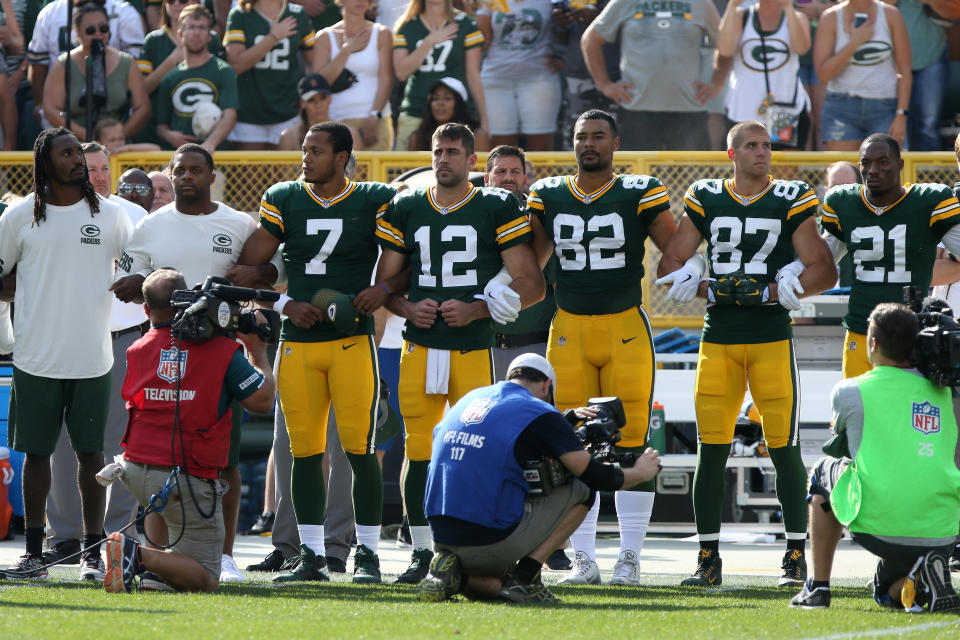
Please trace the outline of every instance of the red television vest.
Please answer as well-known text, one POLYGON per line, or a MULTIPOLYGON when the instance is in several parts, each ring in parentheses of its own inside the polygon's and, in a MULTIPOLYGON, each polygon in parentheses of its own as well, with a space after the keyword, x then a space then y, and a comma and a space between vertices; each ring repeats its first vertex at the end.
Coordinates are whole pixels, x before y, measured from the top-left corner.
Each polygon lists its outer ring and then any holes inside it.
POLYGON ((122 443, 126 460, 138 463, 159 466, 180 465, 186 472, 198 477, 212 479, 218 477, 218 470, 227 465, 231 430, 231 411, 218 418, 219 403, 227 369, 233 355, 240 346, 236 341, 219 336, 204 342, 184 341, 179 356, 179 372, 176 346, 169 326, 152 329, 127 349, 127 371, 122 390, 128 413, 128 423, 122 443), (174 463, 170 460, 176 402, 176 390, 178 373, 180 381, 180 419, 183 449, 178 435, 174 444, 174 463))

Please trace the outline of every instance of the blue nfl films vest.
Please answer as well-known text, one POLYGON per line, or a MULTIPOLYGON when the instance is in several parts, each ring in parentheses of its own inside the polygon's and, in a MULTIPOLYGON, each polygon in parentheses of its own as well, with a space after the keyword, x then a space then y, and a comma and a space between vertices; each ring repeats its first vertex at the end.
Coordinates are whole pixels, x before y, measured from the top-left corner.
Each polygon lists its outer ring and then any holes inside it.
POLYGON ((536 398, 520 385, 512 382, 501 382, 494 385, 473 390, 457 402, 434 429, 432 452, 425 499, 426 516, 449 516, 489 528, 505 529, 517 524, 522 518, 529 489, 522 470, 514 455, 514 445, 518 437, 531 421, 549 412, 557 412, 554 407, 536 398))

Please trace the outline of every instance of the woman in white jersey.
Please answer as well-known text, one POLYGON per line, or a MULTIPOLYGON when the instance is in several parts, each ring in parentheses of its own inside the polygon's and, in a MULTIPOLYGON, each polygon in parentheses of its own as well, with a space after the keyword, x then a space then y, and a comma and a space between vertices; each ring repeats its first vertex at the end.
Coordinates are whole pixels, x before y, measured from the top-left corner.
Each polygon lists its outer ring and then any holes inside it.
POLYGON ((740 121, 762 119, 769 110, 779 105, 799 116, 795 145, 774 144, 774 148, 804 148, 810 125, 810 100, 799 78, 799 57, 808 51, 811 43, 808 18, 780 0, 761 0, 754 6, 743 8, 741 0, 732 0, 727 6, 721 21, 717 41, 718 55, 734 58, 725 101, 725 109, 728 128, 740 121))
POLYGON ((856 151, 864 138, 872 133, 885 132, 904 145, 912 84, 911 53, 906 25, 900 13, 895 7, 876 0, 847 0, 825 11, 820 19, 814 43, 814 66, 819 80, 827 83, 827 92, 822 112, 821 137, 826 151, 856 151))
POLYGON ((345 69, 357 77, 357 83, 332 95, 329 111, 331 120, 340 121, 360 131, 360 139, 354 138, 354 144, 360 150, 391 150, 393 142, 393 132, 388 103, 393 80, 392 61, 392 35, 389 28, 366 19, 365 14, 371 9, 371 0, 336 0, 342 9, 342 20, 320 32, 315 42, 314 70, 325 78, 332 87, 336 88, 335 82, 345 69))

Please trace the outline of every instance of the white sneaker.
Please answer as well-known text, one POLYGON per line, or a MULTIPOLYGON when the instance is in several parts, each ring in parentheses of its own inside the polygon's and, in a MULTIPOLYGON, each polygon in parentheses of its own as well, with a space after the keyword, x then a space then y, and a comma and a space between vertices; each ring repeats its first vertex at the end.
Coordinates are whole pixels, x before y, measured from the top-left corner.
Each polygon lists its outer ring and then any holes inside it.
POLYGON ((236 582, 243 582, 245 579, 232 556, 222 554, 220 581, 221 583, 236 582))
POLYGON ((584 552, 576 552, 570 572, 558 581, 558 584, 578 585, 597 584, 601 584, 601 578, 599 568, 596 562, 591 560, 584 552))
POLYGON ((98 552, 86 554, 81 557, 80 568, 80 579, 92 581, 103 582, 105 574, 105 566, 100 553, 98 549, 98 552))
POLYGON ((613 569, 613 574, 609 584, 612 585, 639 585, 639 564, 637 556, 633 551, 625 550, 620 553, 618 559, 613 569))

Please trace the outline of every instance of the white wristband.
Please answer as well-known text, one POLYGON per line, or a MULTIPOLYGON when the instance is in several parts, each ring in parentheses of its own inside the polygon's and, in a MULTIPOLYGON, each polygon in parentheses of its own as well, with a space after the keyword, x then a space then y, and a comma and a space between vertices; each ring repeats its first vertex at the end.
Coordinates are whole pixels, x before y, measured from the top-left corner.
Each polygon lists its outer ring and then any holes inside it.
POLYGON ((278 313, 282 313, 284 306, 285 308, 286 303, 292 300, 292 298, 285 294, 281 294, 279 298, 273 305, 273 310, 278 313))

